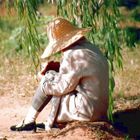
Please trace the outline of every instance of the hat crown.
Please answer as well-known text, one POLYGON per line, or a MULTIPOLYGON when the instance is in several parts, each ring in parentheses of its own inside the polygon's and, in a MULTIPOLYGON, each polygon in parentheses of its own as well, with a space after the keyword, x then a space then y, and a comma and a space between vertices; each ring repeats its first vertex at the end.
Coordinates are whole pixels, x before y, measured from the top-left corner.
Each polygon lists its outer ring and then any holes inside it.
POLYGON ((61 18, 58 18, 52 22, 48 25, 47 30, 49 41, 55 41, 60 40, 58 39, 65 37, 68 33, 69 35, 71 31, 72 32, 76 30, 78 30, 78 28, 77 28, 70 23, 70 22, 66 20, 61 18))
POLYGON ((48 45, 42 55, 41 58, 46 58, 52 55, 65 49, 83 37, 85 33, 86 33, 90 30, 88 29, 80 28, 76 27, 70 23, 70 22, 65 19, 61 18, 56 18, 56 19, 52 21, 49 24, 48 22, 47 29, 47 34, 49 41, 48 45))

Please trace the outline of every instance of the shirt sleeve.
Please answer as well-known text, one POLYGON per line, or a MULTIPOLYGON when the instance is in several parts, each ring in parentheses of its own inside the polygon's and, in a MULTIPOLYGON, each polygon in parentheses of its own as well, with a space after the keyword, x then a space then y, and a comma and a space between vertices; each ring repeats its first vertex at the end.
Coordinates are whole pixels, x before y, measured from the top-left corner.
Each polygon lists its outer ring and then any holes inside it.
POLYGON ((44 81, 42 85, 42 90, 44 91, 46 95, 61 96, 62 96, 69 93, 75 89, 79 82, 81 77, 82 77, 83 62, 84 58, 83 60, 82 55, 83 57, 82 53, 80 57, 80 54, 77 52, 71 52, 69 55, 65 56, 60 66, 60 71, 54 75, 48 76, 48 74, 46 74, 43 81, 44 81), (49 77, 51 78, 48 78, 49 77))

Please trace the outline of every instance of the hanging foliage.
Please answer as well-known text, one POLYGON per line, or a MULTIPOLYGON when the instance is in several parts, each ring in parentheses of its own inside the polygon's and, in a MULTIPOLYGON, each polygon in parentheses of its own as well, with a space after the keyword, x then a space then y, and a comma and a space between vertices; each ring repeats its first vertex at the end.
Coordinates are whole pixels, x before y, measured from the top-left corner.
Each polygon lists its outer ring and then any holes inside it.
POLYGON ((17 12, 20 23, 20 29, 21 29, 18 36, 18 41, 22 47, 23 48, 27 48, 25 49, 29 52, 28 53, 32 58, 34 64, 36 68, 38 67, 39 63, 38 51, 40 47, 39 36, 38 37, 37 26, 36 28, 38 21, 38 16, 37 11, 38 5, 38 1, 34 0, 15 0, 12 4, 10 0, 7 0, 7 3, 6 3, 9 9, 10 9, 11 4, 14 5, 15 8, 17 12))

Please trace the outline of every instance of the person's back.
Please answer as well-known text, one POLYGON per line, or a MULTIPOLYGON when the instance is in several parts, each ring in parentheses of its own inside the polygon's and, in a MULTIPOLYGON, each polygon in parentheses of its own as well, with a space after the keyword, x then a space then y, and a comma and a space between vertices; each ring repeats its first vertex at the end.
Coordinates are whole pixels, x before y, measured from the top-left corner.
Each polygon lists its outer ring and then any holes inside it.
POLYGON ((69 120, 88 120, 93 121, 98 120, 102 120, 107 117, 106 116, 108 105, 108 66, 106 58, 103 56, 99 49, 85 39, 82 39, 75 44, 74 43, 74 47, 72 47, 68 50, 64 52, 63 60, 60 69, 60 73, 65 74, 72 72, 75 73, 73 79, 79 79, 78 85, 75 85, 74 95, 70 94, 69 94, 63 97, 64 102, 68 102, 67 107, 63 106, 63 102, 61 105, 61 109, 58 116, 58 121, 66 121, 62 119, 64 118, 68 121, 69 120), (64 114, 66 115, 61 115, 64 114), (61 117, 64 116, 66 117, 61 117))

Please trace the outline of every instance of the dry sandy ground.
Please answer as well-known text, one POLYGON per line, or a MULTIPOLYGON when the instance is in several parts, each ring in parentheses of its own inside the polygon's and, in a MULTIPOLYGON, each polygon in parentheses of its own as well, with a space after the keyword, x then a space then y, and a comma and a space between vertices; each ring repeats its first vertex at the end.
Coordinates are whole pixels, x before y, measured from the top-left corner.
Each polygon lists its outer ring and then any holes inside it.
MULTIPOLYGON (((109 124, 101 122, 91 123, 77 123, 79 122, 72 123, 64 128, 60 130, 56 129, 54 129, 50 132, 46 132, 42 130, 38 130, 37 133, 31 132, 11 132, 9 128, 11 125, 15 124, 24 118, 25 115, 30 104, 31 97, 26 97, 16 96, 16 97, 10 94, 8 94, 0 97, 0 140, 20 140, 18 139, 25 140, 39 140, 56 139, 67 140, 71 139, 79 140, 102 139, 121 139, 118 137, 120 137, 119 133, 113 132, 113 128, 109 124)), ((47 106, 40 115, 37 121, 37 122, 41 122, 46 120, 49 111, 50 105, 47 106)))
MULTIPOLYGON (((24 118, 25 115, 30 104, 31 97, 15 97, 11 95, 7 95, 5 96, 1 96, 0 99, 0 116, 0 140, 56 140, 54 139, 61 140, 122 140, 126 138, 127 138, 127 134, 121 133, 123 132, 116 130, 113 126, 106 122, 88 122, 90 123, 85 122, 79 123, 81 122, 75 122, 68 125, 64 128, 60 130, 58 129, 54 129, 50 132, 46 132, 43 130, 39 130, 38 129, 36 133, 29 131, 31 132, 14 132, 10 131, 9 127, 14 124, 15 124, 24 118)), ((40 115, 37 121, 37 122, 41 122, 46 120, 49 111, 50 105, 47 106, 40 115)), ((133 121, 134 125, 138 125, 136 124, 139 123, 132 119, 136 119, 139 120, 140 114, 138 114, 138 118, 135 113, 134 111, 132 118, 128 118, 129 120, 127 121, 133 121)), ((132 113, 131 115, 124 117, 126 121, 127 117, 131 117, 132 113)), ((131 132, 133 128, 129 130, 131 132)), ((134 139, 133 137, 130 139, 134 139)), ((124 122, 128 123, 125 121, 124 121, 124 122)), ((140 127, 137 128, 140 129, 140 127)))

